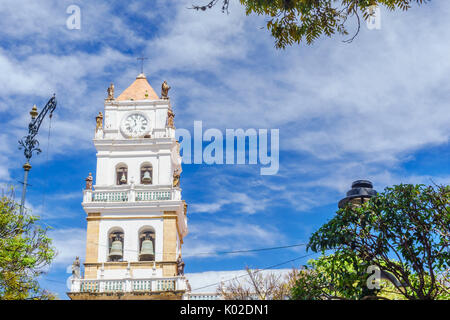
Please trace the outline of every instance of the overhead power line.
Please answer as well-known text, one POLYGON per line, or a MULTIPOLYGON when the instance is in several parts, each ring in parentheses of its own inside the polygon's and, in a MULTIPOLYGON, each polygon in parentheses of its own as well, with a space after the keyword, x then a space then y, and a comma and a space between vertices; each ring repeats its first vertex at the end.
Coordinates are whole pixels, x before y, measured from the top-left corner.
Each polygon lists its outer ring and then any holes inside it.
MULTIPOLYGON (((311 256, 317 254, 315 253, 311 253, 292 259, 273 265, 260 269, 256 268, 254 269, 258 269, 251 273, 255 274, 262 271, 270 269, 274 269, 280 266, 311 256)), ((222 283, 231 281, 235 279, 241 278, 250 275, 247 273, 245 274, 231 278, 232 279, 225 280, 201 287, 193 289, 194 290, 198 290, 206 288, 213 286, 216 286, 222 283)), ((42 280, 47 281, 53 282, 66 283, 64 282, 44 277, 42 280)), ((299 246, 297 245, 292 245, 295 246, 299 246)), ((285 247, 289 247, 291 246, 287 246, 285 247)))
MULTIPOLYGON (((317 254, 315 253, 311 253, 299 257, 282 262, 277 264, 260 269, 259 269, 251 273, 255 274, 262 271, 270 269, 273 269, 286 264, 292 262, 311 256, 317 254)), ((192 290, 192 291, 207 288, 212 286, 216 286, 222 283, 227 282, 244 277, 248 276, 251 274, 247 273, 240 276, 235 277, 208 285, 193 289, 192 290)))
POLYGON ((307 245, 304 243, 300 243, 302 244, 297 244, 284 246, 274 247, 263 248, 255 249, 242 250, 228 251, 207 252, 202 253, 198 253, 190 255, 189 254, 183 255, 188 257, 190 256, 209 255, 234 254, 237 253, 246 253, 255 252, 266 251, 282 249, 297 247, 307 245))
MULTIPOLYGON (((184 257, 193 257, 207 255, 222 255, 231 254, 246 253, 266 251, 276 250, 283 249, 298 247, 308 245, 305 243, 298 243, 300 244, 287 245, 285 246, 269 247, 253 249, 248 249, 229 251, 225 251, 205 252, 189 254, 190 253, 183 254, 184 257)), ((126 252, 134 252, 138 253, 141 251, 134 249, 125 249, 124 247, 123 251, 126 252)), ((155 254, 163 254, 174 253, 172 252, 156 252, 155 250, 155 254)), ((110 247, 107 245, 101 244, 97 242, 93 242, 96 244, 103 247, 110 247)))

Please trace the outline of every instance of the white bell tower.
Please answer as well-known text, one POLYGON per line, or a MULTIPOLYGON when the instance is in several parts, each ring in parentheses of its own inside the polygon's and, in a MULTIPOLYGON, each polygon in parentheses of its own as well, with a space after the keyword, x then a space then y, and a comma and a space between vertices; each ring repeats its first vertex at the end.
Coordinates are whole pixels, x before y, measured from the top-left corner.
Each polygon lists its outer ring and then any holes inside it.
POLYGON ((162 85, 161 98, 157 95, 146 79, 145 75, 141 73, 131 85, 115 99, 113 84, 108 89, 108 97, 105 101, 104 115, 100 112, 96 119, 97 123, 94 141, 97 152, 97 162, 95 186, 91 175, 87 178, 82 205, 87 215, 87 236, 84 278, 73 278, 71 292, 67 294, 72 299, 115 299, 119 298, 140 299, 180 299, 186 288, 181 251, 183 240, 187 233, 186 205, 181 196, 181 190, 179 186, 181 170, 181 158, 179 154, 179 145, 175 137, 174 116, 168 95, 169 87, 165 81, 162 85))

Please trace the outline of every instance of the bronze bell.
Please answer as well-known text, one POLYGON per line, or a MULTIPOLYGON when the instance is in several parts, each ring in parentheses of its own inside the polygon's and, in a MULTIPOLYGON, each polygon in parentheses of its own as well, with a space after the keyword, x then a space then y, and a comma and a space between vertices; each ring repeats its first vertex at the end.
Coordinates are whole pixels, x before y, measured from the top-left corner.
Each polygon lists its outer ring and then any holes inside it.
POLYGON ((109 257, 111 261, 116 261, 122 259, 123 255, 122 246, 122 241, 118 238, 116 238, 112 243, 110 251, 109 257))
POLYGON ((144 174, 142 181, 143 183, 147 184, 151 183, 151 179, 150 172, 147 170, 144 174))
POLYGON ((154 251, 153 242, 151 239, 147 237, 145 240, 144 239, 141 246, 141 250, 139 256, 140 261, 149 261, 153 260, 155 252, 154 251))
POLYGON ((120 181, 121 184, 125 184, 127 181, 126 176, 125 178, 125 173, 123 173, 121 178, 120 181))

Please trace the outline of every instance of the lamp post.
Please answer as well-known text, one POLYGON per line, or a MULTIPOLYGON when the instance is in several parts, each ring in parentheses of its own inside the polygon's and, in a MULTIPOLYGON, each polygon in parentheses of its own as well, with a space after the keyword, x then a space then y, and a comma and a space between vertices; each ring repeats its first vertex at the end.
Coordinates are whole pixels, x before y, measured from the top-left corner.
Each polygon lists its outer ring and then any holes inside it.
POLYGON ((38 140, 35 138, 38 133, 41 124, 48 112, 50 112, 49 116, 50 120, 57 104, 56 99, 54 94, 47 103, 43 109, 39 114, 35 104, 30 112, 31 118, 28 128, 28 135, 21 140, 19 140, 19 150, 24 150, 24 154, 26 159, 26 162, 23 167, 24 171, 24 178, 20 213, 23 214, 24 207, 26 195, 26 191, 28 183, 28 176, 29 172, 32 168, 29 162, 34 152, 37 154, 41 153, 38 140))
MULTIPOLYGON (((339 209, 343 209, 350 203, 351 205, 360 206, 371 198, 378 195, 377 191, 373 189, 373 185, 371 181, 365 180, 357 180, 352 183, 351 189, 347 192, 347 196, 339 201, 338 205, 339 209)), ((390 281, 394 284, 398 286, 405 286, 405 284, 401 283, 394 275, 389 272, 384 270, 380 270, 380 278, 385 279, 390 281)))
POLYGON ((351 189, 347 192, 347 196, 339 201, 338 206, 341 209, 345 207, 349 203, 359 205, 367 201, 372 197, 377 195, 377 191, 373 189, 373 183, 367 180, 357 180, 352 183, 351 189))

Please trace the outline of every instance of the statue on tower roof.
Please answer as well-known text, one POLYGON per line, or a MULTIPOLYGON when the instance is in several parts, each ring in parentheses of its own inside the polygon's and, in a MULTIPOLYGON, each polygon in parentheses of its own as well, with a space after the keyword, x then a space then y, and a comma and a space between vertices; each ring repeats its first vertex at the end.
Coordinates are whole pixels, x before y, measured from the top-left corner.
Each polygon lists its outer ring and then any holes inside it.
POLYGON ((167 123, 167 127, 174 129, 175 129, 174 123, 174 119, 175 115, 171 107, 169 105, 168 112, 167 123))
POLYGON ((103 116, 102 112, 99 112, 98 116, 96 118, 96 132, 102 129, 103 129, 103 116))
POLYGON ((185 200, 183 200, 184 214, 185 215, 187 215, 187 210, 188 206, 185 200))
POLYGON ((181 253, 178 257, 177 262, 177 275, 179 275, 177 276, 184 275, 184 270, 185 264, 181 257, 181 253))
POLYGON ((80 279, 81 274, 80 271, 80 263, 78 255, 72 265, 72 275, 74 279, 80 279))
POLYGON ((171 87, 168 85, 166 80, 165 79, 162 85, 161 94, 161 99, 163 99, 168 100, 169 98, 168 93, 171 87))
POLYGON ((89 173, 89 176, 85 179, 86 183, 86 190, 92 190, 93 182, 93 180, 92 173, 89 173))
POLYGON ((176 173, 174 173, 173 180, 173 187, 180 187, 180 174, 176 173))
POLYGON ((108 95, 106 100, 109 101, 116 99, 114 97, 114 87, 113 83, 111 83, 107 90, 107 93, 108 95))

